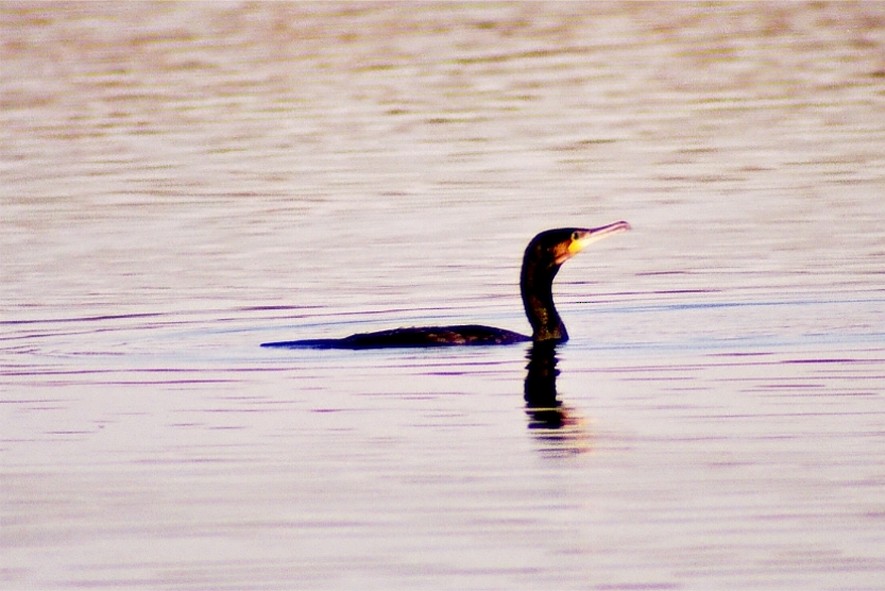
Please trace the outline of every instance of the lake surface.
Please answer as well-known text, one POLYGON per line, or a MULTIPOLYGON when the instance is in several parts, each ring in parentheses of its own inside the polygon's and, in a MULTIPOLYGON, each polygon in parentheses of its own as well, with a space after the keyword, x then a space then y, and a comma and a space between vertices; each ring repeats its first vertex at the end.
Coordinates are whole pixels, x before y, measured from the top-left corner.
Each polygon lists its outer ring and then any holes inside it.
POLYGON ((881 589, 885 573, 885 3, 648 4, 2 3, 0 192, 0 586, 4 589, 595 589, 881 589), (330 351, 261 349, 264 341, 327 337, 406 325, 479 322, 527 332, 517 287, 522 250, 534 233, 550 227, 599 225, 629 219, 635 230, 598 244, 565 265, 556 282, 557 301, 572 338, 549 356, 522 345, 438 350, 330 351))

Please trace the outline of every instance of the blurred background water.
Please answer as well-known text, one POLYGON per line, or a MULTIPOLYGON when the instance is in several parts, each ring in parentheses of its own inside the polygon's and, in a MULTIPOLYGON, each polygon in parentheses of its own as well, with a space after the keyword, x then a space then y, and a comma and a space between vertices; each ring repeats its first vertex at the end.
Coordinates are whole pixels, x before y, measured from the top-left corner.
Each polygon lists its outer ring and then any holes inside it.
POLYGON ((0 27, 0 272, 0 540, 3 589, 255 589, 879 589, 885 576, 883 385, 885 381, 885 108, 885 3, 695 3, 3 3, 0 27), (333 336, 404 325, 481 322, 527 332, 516 285, 523 247, 536 232, 555 226, 591 226, 628 219, 635 231, 597 245, 563 267, 555 291, 572 340, 551 359, 529 361, 525 346, 420 351, 277 351, 258 348, 262 341, 333 336))

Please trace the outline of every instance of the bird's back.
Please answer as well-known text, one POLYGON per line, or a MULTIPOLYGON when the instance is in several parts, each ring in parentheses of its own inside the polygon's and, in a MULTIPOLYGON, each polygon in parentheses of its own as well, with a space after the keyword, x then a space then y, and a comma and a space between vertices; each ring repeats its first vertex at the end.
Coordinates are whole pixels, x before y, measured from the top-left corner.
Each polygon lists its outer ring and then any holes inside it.
POLYGON ((531 341, 530 337, 504 329, 481 325, 458 325, 454 326, 416 327, 399 328, 375 332, 354 334, 341 339, 313 339, 268 343, 261 345, 267 347, 334 349, 408 348, 415 347, 499 345, 531 341))

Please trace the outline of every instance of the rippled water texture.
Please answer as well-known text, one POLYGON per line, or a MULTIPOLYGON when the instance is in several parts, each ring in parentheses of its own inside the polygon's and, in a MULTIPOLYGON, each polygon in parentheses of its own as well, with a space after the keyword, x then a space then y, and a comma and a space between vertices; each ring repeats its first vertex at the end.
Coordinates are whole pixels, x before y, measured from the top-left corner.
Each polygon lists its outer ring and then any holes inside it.
POLYGON ((885 2, 706 4, 52 3, 1 3, 0 170, 0 587, 7 589, 837 589, 874 590, 885 580, 885 282, 885 2), (415 324, 483 323, 526 332, 517 285, 522 248, 537 231, 556 226, 592 226, 627 219, 635 230, 599 243, 565 265, 556 282, 557 302, 573 339, 552 353, 516 346, 446 350, 294 351, 261 349, 262 341, 328 337, 415 324))

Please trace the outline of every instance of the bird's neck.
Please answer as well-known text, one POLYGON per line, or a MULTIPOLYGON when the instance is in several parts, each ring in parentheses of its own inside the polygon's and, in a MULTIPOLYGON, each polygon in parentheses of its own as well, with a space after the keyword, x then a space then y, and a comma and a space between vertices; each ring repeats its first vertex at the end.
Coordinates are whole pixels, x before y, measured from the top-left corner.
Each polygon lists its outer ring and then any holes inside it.
POLYGON ((564 342, 568 340, 568 335, 565 327, 555 307, 552 294, 552 283, 559 269, 559 265, 545 265, 526 259, 523 265, 520 284, 522 297, 526 314, 533 330, 532 339, 536 342, 564 342))

